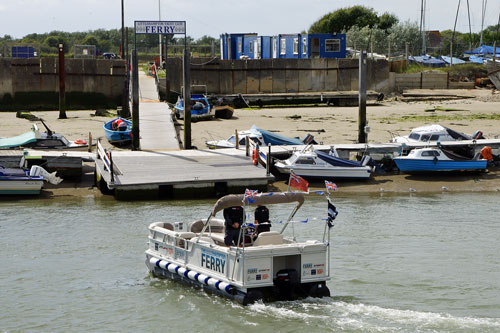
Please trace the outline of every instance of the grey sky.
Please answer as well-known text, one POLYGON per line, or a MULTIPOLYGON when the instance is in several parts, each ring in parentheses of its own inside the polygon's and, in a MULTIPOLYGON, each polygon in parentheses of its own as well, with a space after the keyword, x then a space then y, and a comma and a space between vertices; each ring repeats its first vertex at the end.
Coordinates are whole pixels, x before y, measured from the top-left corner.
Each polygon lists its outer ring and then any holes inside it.
MULTIPOLYGON (((370 1, 326 0, 289 0, 285 1, 261 0, 248 1, 214 0, 161 0, 161 19, 166 20, 186 20, 188 35, 196 39, 204 35, 216 37, 225 32, 255 32, 262 35, 270 35, 280 33, 293 33, 307 30, 313 22, 326 13, 345 7, 356 5, 362 5, 374 8, 379 13, 388 12, 396 14, 401 20, 420 21, 420 0, 374 0, 370 1)), ((121 0, 0 0, 0 37, 6 34, 18 38, 30 33, 43 33, 55 30, 73 31, 85 31, 103 28, 108 29, 121 27, 121 0)), ((427 0, 426 29, 431 30, 453 29, 458 0, 427 0)), ((134 20, 158 20, 158 0, 125 0, 125 21, 127 26, 132 27, 134 20)), ((500 8, 500 0, 489 0, 485 17, 485 26, 497 24, 500 8)), ((481 0, 470 0, 472 30, 478 32, 481 26, 481 0)), ((457 31, 468 32, 467 0, 463 0, 457 26, 457 31)))

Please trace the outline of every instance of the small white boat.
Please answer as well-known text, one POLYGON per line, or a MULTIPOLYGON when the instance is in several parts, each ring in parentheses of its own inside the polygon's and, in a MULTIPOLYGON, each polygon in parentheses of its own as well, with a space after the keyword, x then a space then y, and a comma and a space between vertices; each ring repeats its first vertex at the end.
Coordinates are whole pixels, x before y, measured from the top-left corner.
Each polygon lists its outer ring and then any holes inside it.
POLYGON ((40 194, 44 180, 52 183, 53 184, 59 184, 62 180, 56 176, 55 173, 49 173, 40 166, 32 166, 29 171, 25 169, 5 168, 0 165, 0 194, 14 195, 25 194, 40 194))
POLYGON ((401 171, 410 173, 415 172, 455 171, 466 170, 482 171, 486 169, 487 165, 487 160, 478 158, 480 154, 478 154, 473 158, 468 158, 440 148, 429 147, 429 148, 412 149, 407 156, 394 157, 394 162, 401 171))
MULTIPOLYGON (((307 146, 301 151, 294 151, 291 157, 285 160, 281 160, 274 163, 274 167, 282 174, 289 174, 293 169, 293 173, 302 177, 312 179, 346 178, 353 179, 368 179, 374 170, 374 168, 368 165, 371 160, 369 156, 365 156, 361 162, 342 159, 335 155, 332 150, 329 154, 319 151, 315 151, 311 146, 307 146)), ((266 158, 261 151, 261 159, 266 158)))
POLYGON ((415 128, 411 131, 409 135, 405 136, 399 136, 392 138, 391 142, 396 143, 421 143, 452 141, 467 140, 480 139, 484 139, 483 135, 481 131, 477 131, 472 135, 470 135, 459 132, 438 124, 431 125, 427 125, 415 128))
MULTIPOLYGON (((283 232, 305 200, 304 193, 288 192, 286 193, 261 193, 250 200, 243 195, 228 195, 218 200, 207 218, 189 222, 156 222, 149 225, 149 247, 146 253, 146 265, 153 276, 181 280, 191 285, 200 286, 204 289, 237 301, 245 305, 259 300, 290 299, 309 296, 316 297, 331 296, 326 283, 329 279, 329 265, 327 261, 329 248, 325 229, 322 241, 314 240, 301 241, 285 238, 283 232), (243 207, 295 203, 291 213, 280 231, 268 231, 260 232, 254 241, 243 242, 240 246, 226 246, 224 242, 225 230, 224 220, 214 218, 218 212, 235 207, 243 207)), ((246 239, 245 234, 252 226, 245 221, 247 214, 244 208, 241 215, 242 224, 238 239, 246 239)))
MULTIPOLYGON (((238 131, 238 140, 240 148, 245 146, 245 141, 247 136, 253 141, 260 146, 264 145, 264 140, 262 134, 257 130, 254 125, 250 130, 238 131)), ((210 149, 229 148, 236 148, 236 135, 234 134, 226 140, 219 140, 207 141, 206 144, 210 149)))

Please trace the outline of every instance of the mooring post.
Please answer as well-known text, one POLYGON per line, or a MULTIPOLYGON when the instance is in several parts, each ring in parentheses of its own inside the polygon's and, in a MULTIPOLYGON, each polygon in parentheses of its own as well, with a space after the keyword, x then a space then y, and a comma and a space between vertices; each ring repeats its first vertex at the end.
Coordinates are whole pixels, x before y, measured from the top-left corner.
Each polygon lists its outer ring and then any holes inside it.
POLYGON ((268 152, 266 158, 266 176, 270 176, 270 172, 271 156, 271 145, 269 142, 268 147, 268 152))
POLYGON ((250 152, 250 141, 249 136, 246 136, 245 139, 245 145, 246 157, 249 157, 250 155, 249 150, 250 152))
POLYGON ((189 74, 190 68, 190 59, 189 52, 186 45, 185 43, 184 56, 184 98, 183 96, 184 102, 184 149, 192 149, 191 142, 191 116, 190 93, 190 78, 189 74))
POLYGON ((235 145, 236 149, 239 149, 239 138, 238 131, 239 130, 235 129, 235 145))
POLYGON ((66 113, 65 96, 65 68, 64 49, 64 45, 65 44, 61 43, 57 46, 59 46, 58 54, 59 72, 59 119, 67 119, 66 113))
POLYGON ((137 55, 137 51, 135 48, 132 52, 132 140, 133 150, 140 150, 139 129, 139 85, 138 70, 137 55))
POLYGON ((366 143, 366 135, 365 131, 366 123, 366 67, 367 63, 365 50, 361 50, 359 58, 359 101, 358 124, 358 143, 366 143))

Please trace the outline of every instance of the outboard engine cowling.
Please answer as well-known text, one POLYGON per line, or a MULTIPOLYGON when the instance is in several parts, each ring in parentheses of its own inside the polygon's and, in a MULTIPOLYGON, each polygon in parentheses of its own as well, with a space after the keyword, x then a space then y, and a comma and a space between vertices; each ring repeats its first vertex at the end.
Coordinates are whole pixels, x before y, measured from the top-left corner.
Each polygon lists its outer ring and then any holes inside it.
POLYGON ((278 272, 274 280, 275 297, 280 300, 290 300, 294 299, 295 295, 295 291, 297 287, 300 283, 299 276, 298 272, 294 269, 283 269, 278 272))
POLYGON ((485 139, 484 135, 483 137, 483 132, 479 130, 478 130, 473 134, 472 139, 476 140, 481 139, 485 139))

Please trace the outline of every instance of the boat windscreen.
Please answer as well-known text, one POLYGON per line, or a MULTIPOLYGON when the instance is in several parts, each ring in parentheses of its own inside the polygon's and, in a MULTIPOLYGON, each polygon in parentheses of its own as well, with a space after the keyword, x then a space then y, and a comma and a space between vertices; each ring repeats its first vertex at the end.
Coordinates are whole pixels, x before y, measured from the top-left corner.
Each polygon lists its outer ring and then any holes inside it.
POLYGON ((355 167, 361 167, 362 165, 360 162, 342 159, 337 157, 332 156, 326 153, 320 151, 316 151, 317 156, 324 161, 334 166, 355 167))
POLYGON ((456 140, 470 140, 471 138, 467 135, 463 133, 458 132, 446 127, 445 128, 446 130, 450 136, 456 140))
POLYGON ((213 208, 212 212, 212 216, 215 216, 217 212, 229 207, 246 205, 248 204, 252 206, 265 205, 285 203, 297 202, 297 208, 299 208, 303 203, 305 199, 304 193, 298 192, 292 192, 276 193, 270 192, 272 193, 262 193, 255 196, 250 201, 241 194, 228 195, 221 198, 217 201, 213 208))

